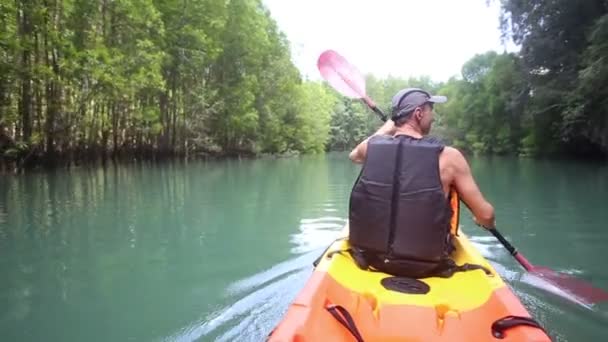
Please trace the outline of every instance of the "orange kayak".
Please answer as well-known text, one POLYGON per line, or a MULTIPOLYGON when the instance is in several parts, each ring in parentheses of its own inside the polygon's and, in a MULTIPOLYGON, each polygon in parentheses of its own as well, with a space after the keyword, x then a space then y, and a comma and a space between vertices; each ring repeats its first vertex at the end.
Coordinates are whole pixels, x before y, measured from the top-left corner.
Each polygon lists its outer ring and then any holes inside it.
POLYGON ((480 265, 484 268, 455 273, 449 278, 434 277, 421 279, 396 277, 380 272, 360 269, 346 250, 350 247, 345 239, 338 239, 327 250, 302 290, 291 305, 283 319, 268 337, 269 341, 277 342, 332 341, 467 341, 550 341, 549 336, 533 319, 519 300, 485 258, 481 256, 464 234, 460 233, 455 239, 456 250, 452 256, 457 265, 466 263, 480 265))

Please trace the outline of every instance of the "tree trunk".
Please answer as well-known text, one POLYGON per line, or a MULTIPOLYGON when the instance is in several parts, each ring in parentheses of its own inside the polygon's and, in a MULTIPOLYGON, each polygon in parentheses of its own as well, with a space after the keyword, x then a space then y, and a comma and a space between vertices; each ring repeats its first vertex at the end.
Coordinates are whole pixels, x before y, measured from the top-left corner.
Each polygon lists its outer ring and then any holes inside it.
MULTIPOLYGON (((36 116, 34 122, 36 131, 39 137, 43 137, 43 130, 42 126, 43 118, 43 86, 40 77, 36 77, 34 82, 35 104, 36 111, 35 109, 36 116)), ((35 64, 40 66, 43 62, 41 57, 40 46, 40 40, 38 34, 36 34, 35 51, 35 64)), ((36 144, 40 144, 39 140, 36 144)))
POLYGON ((102 112, 100 113, 101 121, 101 142, 100 151, 103 156, 105 156, 107 150, 107 146, 109 135, 108 126, 107 128, 105 117, 110 115, 110 111, 112 110, 112 106, 108 104, 104 104, 103 106, 102 104, 102 112))
POLYGON ((178 99, 179 97, 175 94, 177 91, 175 86, 174 91, 174 96, 175 98, 173 102, 171 129, 171 139, 170 152, 174 152, 176 147, 176 129, 178 113, 179 112, 178 99))
MULTIPOLYGON (((44 37, 44 47, 47 67, 53 72, 51 79, 47 81, 47 114, 45 127, 46 139, 46 150, 48 157, 52 159, 56 152, 56 135, 57 133, 56 124, 61 108, 61 101, 63 93, 61 88, 59 62, 59 52, 55 43, 49 44, 47 32, 57 32, 61 31, 60 20, 62 16, 60 2, 54 1, 51 8, 46 0, 43 4, 47 10, 44 17, 44 26, 45 30, 44 37)), ((65 137, 65 139, 70 139, 70 137, 65 137)), ((61 131, 65 134, 62 127, 61 131)))
POLYGON ((118 136, 119 132, 118 117, 118 112, 117 107, 115 104, 111 107, 112 129, 112 133, 113 151, 113 155, 116 155, 118 151, 118 136))
POLYGON ((168 115, 168 111, 169 93, 168 88, 160 94, 159 99, 160 121, 162 126, 162 130, 158 136, 157 142, 159 151, 162 153, 167 149, 167 144, 168 140, 166 135, 168 130, 166 124, 168 115))
POLYGON ((30 51, 29 42, 31 38, 32 31, 32 27, 29 16, 30 7, 24 3, 22 6, 19 17, 19 30, 20 40, 23 47, 21 55, 21 73, 21 94, 18 106, 21 119, 21 141, 29 142, 32 133, 31 100, 31 72, 30 51))
MULTIPOLYGON (((54 128, 54 113, 52 107, 54 92, 53 82, 47 79, 45 83, 45 94, 47 106, 47 112, 45 126, 46 148, 46 153, 50 155, 54 153, 54 136, 53 132, 54 128)), ((47 35, 49 26, 48 23, 48 10, 44 17, 44 22, 45 32, 43 32, 44 38, 44 47, 45 63, 48 68, 51 64, 49 54, 51 54, 47 35)), ((46 1, 45 2, 45 6, 48 8, 46 1)))

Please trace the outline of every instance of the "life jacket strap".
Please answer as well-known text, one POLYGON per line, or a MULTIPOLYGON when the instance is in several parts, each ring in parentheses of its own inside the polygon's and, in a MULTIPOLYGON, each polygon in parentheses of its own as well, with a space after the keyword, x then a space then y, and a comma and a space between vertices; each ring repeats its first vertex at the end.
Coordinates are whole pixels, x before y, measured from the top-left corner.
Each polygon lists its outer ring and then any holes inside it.
MULTIPOLYGON (((483 270, 486 275, 493 278, 494 274, 488 268, 482 265, 469 263, 458 265, 450 258, 446 258, 441 261, 437 267, 423 276, 415 277, 413 278, 422 278, 433 277, 450 278, 455 272, 463 272, 475 270, 483 270)), ((365 254, 370 254, 358 248, 347 248, 349 249, 334 251, 329 253, 328 258, 337 253, 341 254, 344 252, 348 252, 357 266, 363 270, 375 272, 383 272, 398 276, 412 277, 407 274, 392 274, 394 273, 384 271, 380 266, 373 266, 368 260, 365 254)))
POLYGON ((450 278, 454 273, 459 272, 463 272, 475 270, 483 270, 486 275, 492 278, 494 275, 488 268, 482 265, 476 264, 466 263, 461 265, 457 265, 452 259, 446 258, 433 272, 433 276, 444 278, 450 278))

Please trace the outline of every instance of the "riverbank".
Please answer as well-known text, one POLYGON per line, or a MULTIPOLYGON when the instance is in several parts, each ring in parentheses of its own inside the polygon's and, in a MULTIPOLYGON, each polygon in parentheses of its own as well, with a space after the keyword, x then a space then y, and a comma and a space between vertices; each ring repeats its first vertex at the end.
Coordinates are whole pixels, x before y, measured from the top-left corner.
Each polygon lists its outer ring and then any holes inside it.
POLYGON ((69 153, 56 153, 52 155, 44 154, 36 154, 31 152, 18 157, 8 158, 0 158, 0 174, 12 174, 33 171, 44 170, 67 169, 75 167, 90 167, 103 166, 114 163, 153 162, 206 160, 249 159, 266 159, 289 158, 301 155, 298 151, 288 151, 281 153, 254 153, 250 151, 237 151, 201 150, 188 153, 180 152, 165 152, 149 149, 139 149, 135 151, 123 151, 116 153, 103 153, 97 150, 70 151, 69 153))
MULTIPOLYGON (((72 151, 68 153, 55 153, 52 157, 47 154, 39 154, 31 153, 25 154, 20 158, 0 158, 0 174, 14 174, 32 171, 66 169, 77 167, 96 167, 114 163, 123 164, 143 162, 159 163, 176 161, 215 160, 248 159, 267 159, 290 158, 308 154, 292 150, 281 153, 257 153, 242 150, 222 151, 218 149, 193 151, 189 153, 177 152, 166 152, 150 149, 138 149, 136 150, 122 151, 115 153, 103 153, 98 150, 90 150, 72 151)), ((510 157, 521 159, 586 162, 593 164, 602 164, 608 162, 608 156, 599 154, 559 154, 555 153, 543 155, 525 154, 514 155, 502 154, 479 154, 465 149, 461 149, 466 158, 490 158, 495 157, 499 158, 510 157)), ((333 150, 322 153, 346 153, 346 150, 337 151, 333 150)))

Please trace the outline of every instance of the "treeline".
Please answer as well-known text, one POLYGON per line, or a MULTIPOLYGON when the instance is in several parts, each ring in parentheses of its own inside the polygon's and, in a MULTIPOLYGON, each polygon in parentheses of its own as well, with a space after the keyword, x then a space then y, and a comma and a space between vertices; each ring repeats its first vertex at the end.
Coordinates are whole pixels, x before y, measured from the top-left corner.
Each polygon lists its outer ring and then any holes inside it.
POLYGON ((594 157, 608 155, 608 2, 601 0, 564 0, 538 1, 502 0, 502 29, 506 37, 510 37, 522 47, 518 54, 504 54, 488 53, 476 56, 462 67, 462 79, 449 81, 443 90, 455 100, 443 109, 445 116, 443 124, 450 130, 455 143, 481 153, 516 153, 528 155, 571 155, 594 157))
MULTIPOLYGON (((489 52, 475 56, 463 65, 461 75, 446 82, 434 84, 427 79, 398 80, 394 79, 378 80, 369 77, 368 84, 372 97, 381 104, 389 104, 391 96, 403 86, 421 86, 449 97, 448 103, 436 107, 437 114, 434 132, 450 143, 466 151, 479 154, 546 155, 564 155, 605 158, 608 154, 608 2, 601 0, 576 0, 529 1, 501 0, 504 38, 512 38, 522 49, 517 53, 503 53, 489 52)), ((340 115, 343 106, 338 108, 330 142, 337 147, 351 145, 362 138, 361 127, 377 127, 372 118, 361 115, 356 110, 344 120, 340 115), (357 137, 348 136, 353 132, 357 137)))
POLYGON ((0 153, 1 159, 16 161, 20 164, 126 155, 243 154, 323 151, 328 136, 330 113, 334 99, 321 84, 302 81, 291 60, 288 42, 260 0, 30 0, 26 1, 0 0, 0 153))
MULTIPOLYGON (((350 148, 379 126, 377 119, 357 101, 345 99, 322 83, 303 80, 291 60, 289 44, 260 0, 39 0, 17 1, 0 0, 0 160, 14 162, 20 166, 42 162, 121 156, 206 155, 256 155, 262 153, 314 152, 350 148)), ((451 101, 438 107, 435 133, 462 149, 476 153, 532 155, 575 154, 589 156, 608 155, 608 3, 599 0, 501 1, 503 33, 522 47, 519 53, 489 52, 475 56, 463 66, 461 76, 437 84, 426 78, 408 79, 367 77, 368 94, 388 112, 390 99, 401 87, 416 86, 447 95, 451 101)))

